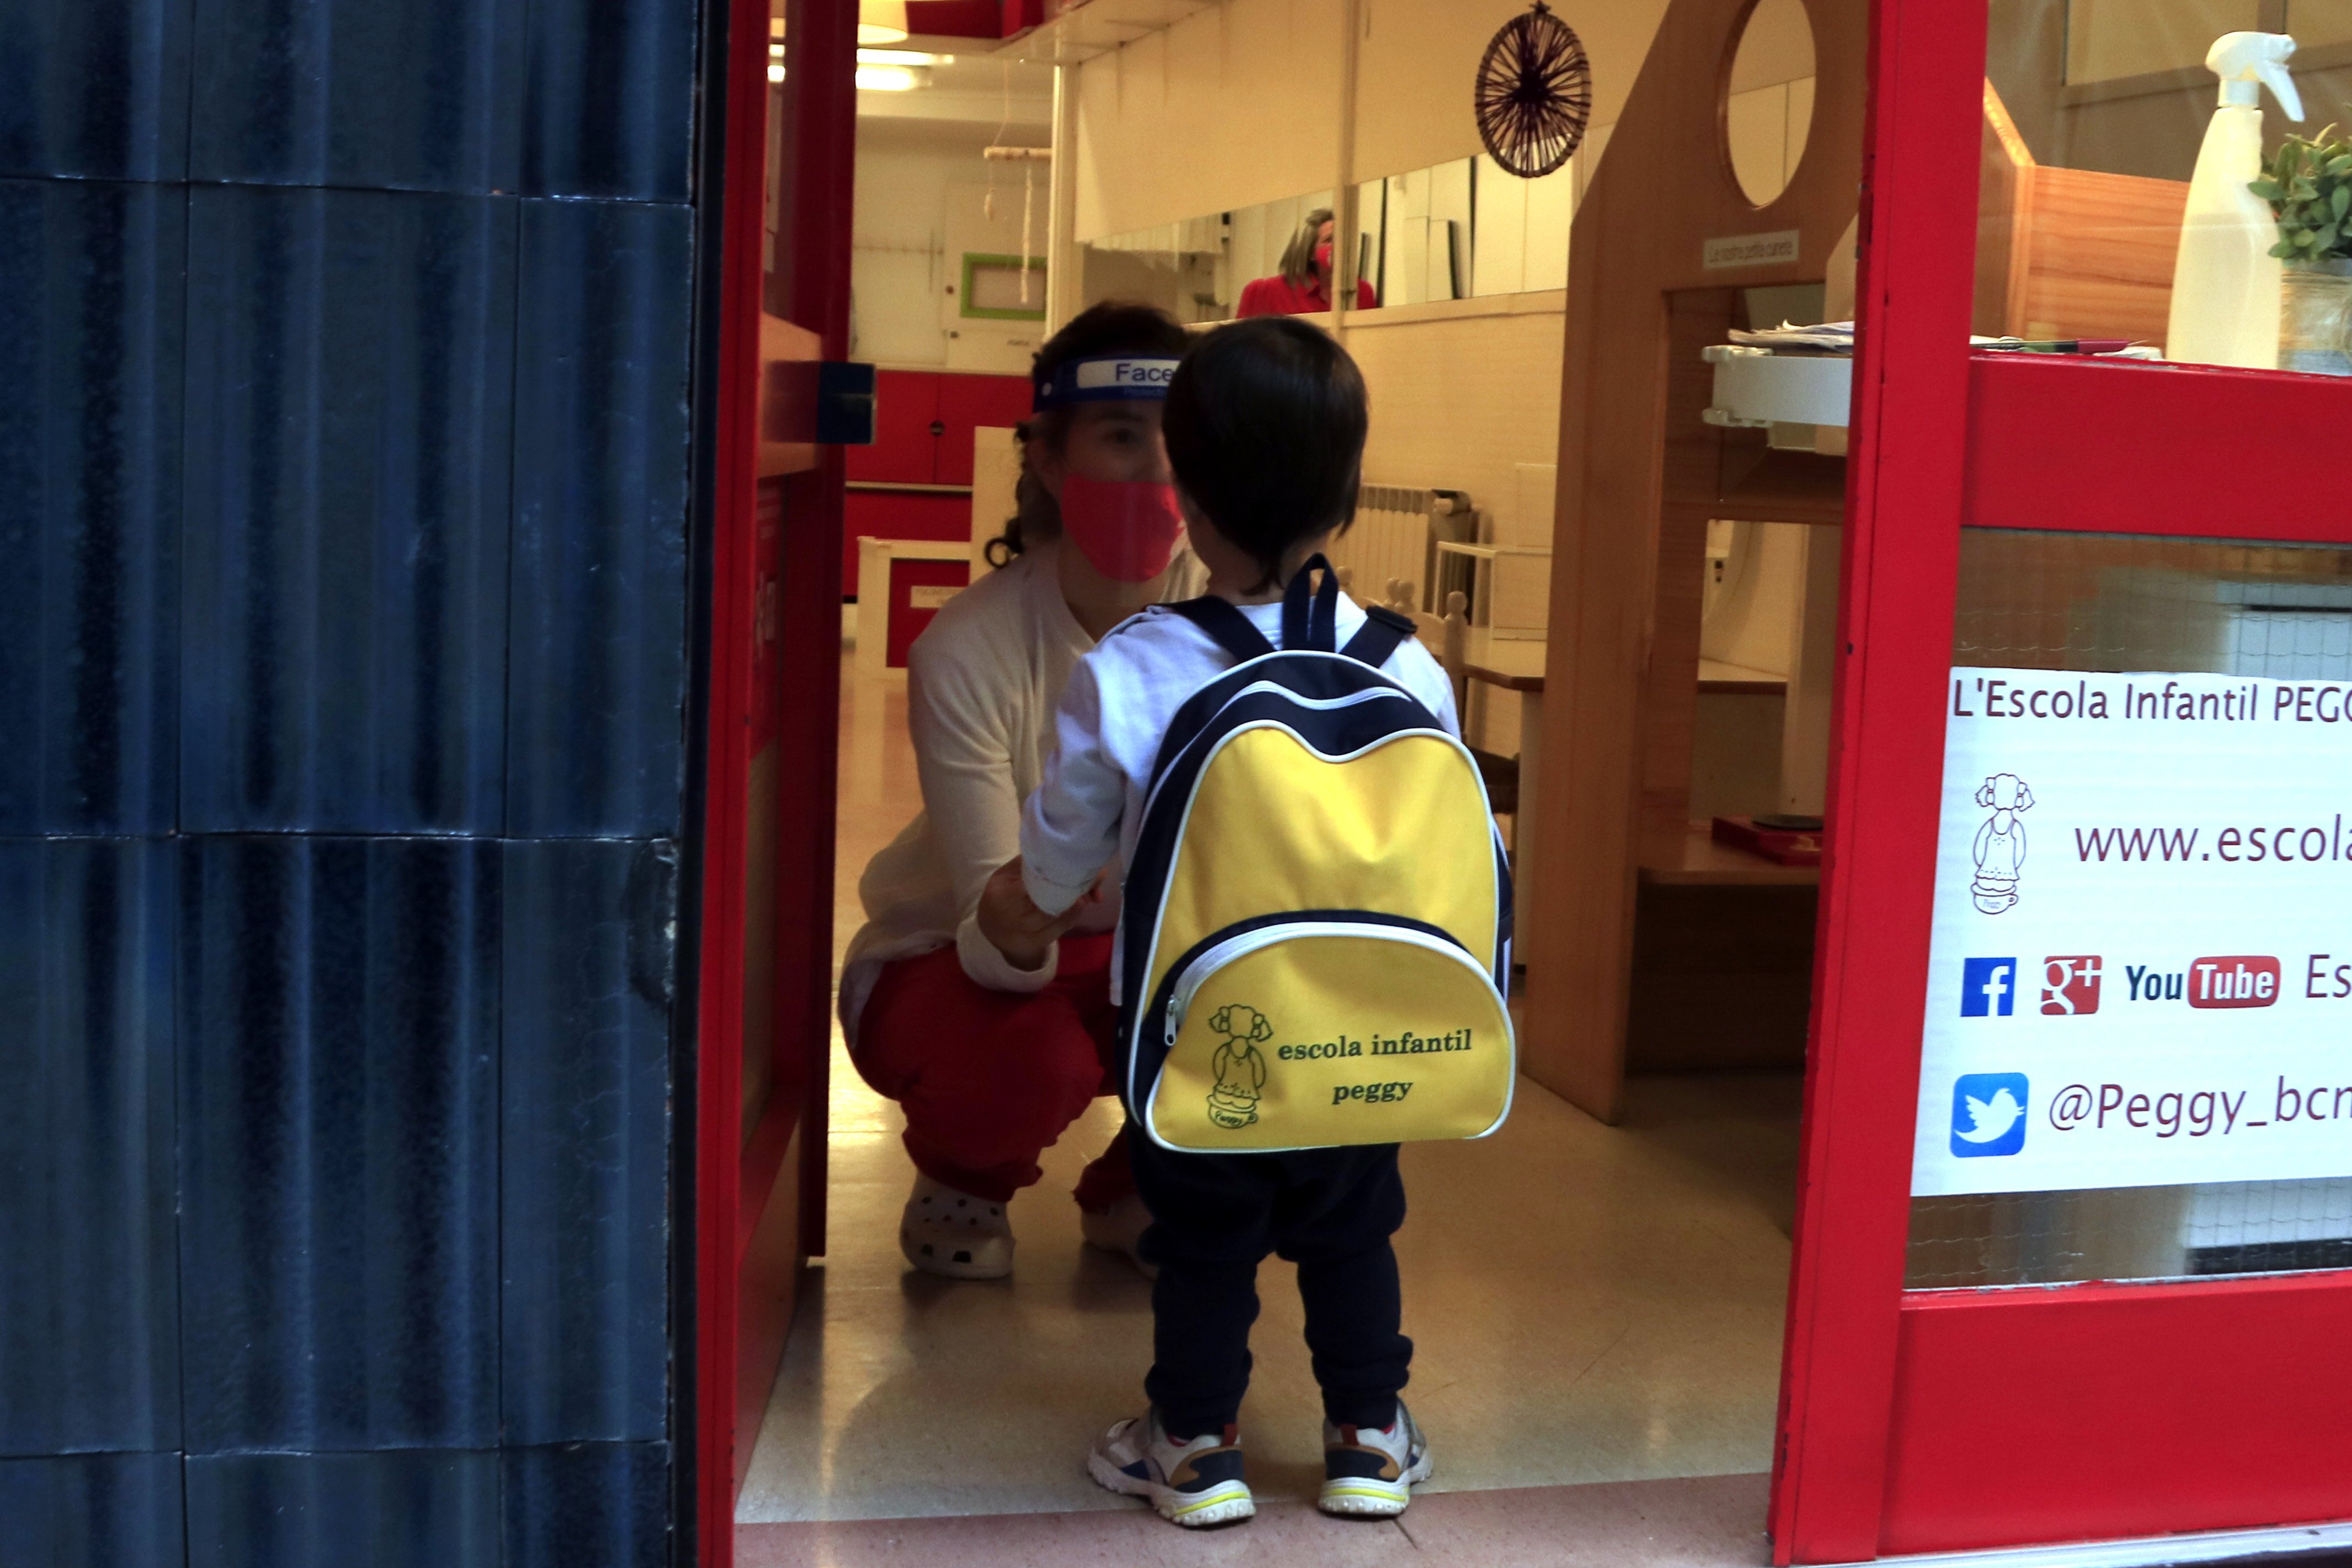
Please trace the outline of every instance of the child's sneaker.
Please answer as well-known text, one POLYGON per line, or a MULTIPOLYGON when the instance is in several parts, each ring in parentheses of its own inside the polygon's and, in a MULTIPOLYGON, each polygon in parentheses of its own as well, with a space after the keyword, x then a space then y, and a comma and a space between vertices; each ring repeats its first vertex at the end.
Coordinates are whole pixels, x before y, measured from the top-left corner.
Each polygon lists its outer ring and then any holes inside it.
POLYGON ((1179 1442, 1167 1436, 1156 1406, 1141 1417, 1118 1423, 1095 1442, 1087 1458, 1090 1477, 1110 1491, 1148 1499, 1162 1517, 1181 1526, 1196 1528, 1246 1520, 1255 1514, 1255 1502, 1244 1476, 1244 1456, 1234 1426, 1179 1442))
POLYGON ((1365 1517, 1392 1517, 1404 1511, 1410 1501, 1410 1487, 1429 1479, 1433 1470, 1427 1441, 1401 1399, 1394 1422, 1386 1429, 1324 1425, 1326 1476, 1318 1499, 1318 1507, 1328 1514, 1365 1517))
POLYGON ((917 1269, 952 1278, 980 1279, 1004 1278, 1012 1272, 1014 1243, 1004 1205, 960 1192, 919 1173, 901 1217, 900 1241, 903 1254, 917 1269))

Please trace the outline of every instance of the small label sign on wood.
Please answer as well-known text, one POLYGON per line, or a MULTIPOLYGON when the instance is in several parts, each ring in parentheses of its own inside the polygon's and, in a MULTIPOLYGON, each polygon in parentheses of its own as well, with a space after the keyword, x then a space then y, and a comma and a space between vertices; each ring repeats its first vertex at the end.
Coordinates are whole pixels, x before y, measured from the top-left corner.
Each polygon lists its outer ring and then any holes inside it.
POLYGON ((1712 237, 1703 241, 1703 266, 1709 270, 1742 268, 1795 262, 1799 259, 1801 231, 1786 230, 1760 234, 1712 237))

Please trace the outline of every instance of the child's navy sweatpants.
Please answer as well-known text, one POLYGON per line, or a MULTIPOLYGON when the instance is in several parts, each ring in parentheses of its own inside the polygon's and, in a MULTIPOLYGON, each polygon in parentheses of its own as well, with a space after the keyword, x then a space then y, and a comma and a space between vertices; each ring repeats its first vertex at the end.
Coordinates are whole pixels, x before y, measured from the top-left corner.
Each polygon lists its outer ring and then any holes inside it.
POLYGON ((1160 1271, 1154 1289, 1155 1362, 1145 1386, 1171 1435, 1190 1437, 1235 1423, 1251 1372, 1248 1332, 1259 1310, 1255 1278, 1259 1262, 1271 1252, 1297 1264, 1307 1339, 1328 1419, 1336 1424, 1384 1428, 1394 1419, 1397 1395, 1406 1382, 1412 1344, 1400 1331, 1401 1300, 1397 1266, 1390 1238, 1404 1219, 1405 1202, 1395 1144, 1273 1153, 1202 1154, 1171 1152, 1139 1133, 1128 1139, 1137 1188, 1154 1221, 1139 1249, 1160 1271))

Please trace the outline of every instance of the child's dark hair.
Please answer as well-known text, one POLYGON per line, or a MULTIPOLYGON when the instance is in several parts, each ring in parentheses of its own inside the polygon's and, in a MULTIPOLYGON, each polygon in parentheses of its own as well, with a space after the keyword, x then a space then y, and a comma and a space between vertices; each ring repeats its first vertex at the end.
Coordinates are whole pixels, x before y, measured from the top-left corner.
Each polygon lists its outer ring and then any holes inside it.
POLYGON ((1215 330, 1192 348, 1171 381, 1164 417, 1165 440, 1177 483, 1224 539, 1248 553, 1265 573, 1253 593, 1276 584, 1285 558, 1300 541, 1349 525, 1357 500, 1368 422, 1368 395, 1360 370, 1343 349, 1321 330, 1290 317, 1253 317, 1215 330))
MULTIPOLYGON (((1166 312, 1149 305, 1108 300, 1091 306, 1049 338, 1033 358, 1032 387, 1069 361, 1098 355, 1126 353, 1180 358, 1192 343, 1192 336, 1166 312)), ((1001 534, 984 547, 991 564, 1002 567, 1023 553, 1028 545, 1057 537, 1062 530, 1056 500, 1024 466, 1016 486, 1016 512, 1001 534)), ((1063 408, 1034 414, 1016 426, 1015 440, 1024 444, 1034 437, 1058 453, 1066 438, 1072 411, 1063 408)))

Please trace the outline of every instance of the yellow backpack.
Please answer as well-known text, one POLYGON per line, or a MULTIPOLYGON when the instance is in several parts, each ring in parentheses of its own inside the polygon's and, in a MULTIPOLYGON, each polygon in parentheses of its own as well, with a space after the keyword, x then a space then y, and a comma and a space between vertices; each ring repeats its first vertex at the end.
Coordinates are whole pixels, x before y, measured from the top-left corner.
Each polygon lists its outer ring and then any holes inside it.
POLYGON ((1413 629, 1406 618, 1380 607, 1343 650, 1336 647, 1337 583, 1319 555, 1287 587, 1279 651, 1231 603, 1212 597, 1172 605, 1240 662, 1182 705, 1161 743, 1122 899, 1124 1098, 1132 1121, 1163 1148, 1199 1152, 1271 1151, 1487 1135, 1507 1116, 1515 1078, 1515 1046, 1504 993, 1510 972, 1510 876, 1481 777, 1469 752, 1419 700, 1379 668, 1413 629), (1310 596, 1307 579, 1320 566, 1323 586, 1310 596))

